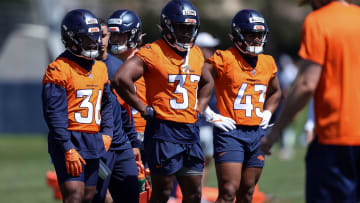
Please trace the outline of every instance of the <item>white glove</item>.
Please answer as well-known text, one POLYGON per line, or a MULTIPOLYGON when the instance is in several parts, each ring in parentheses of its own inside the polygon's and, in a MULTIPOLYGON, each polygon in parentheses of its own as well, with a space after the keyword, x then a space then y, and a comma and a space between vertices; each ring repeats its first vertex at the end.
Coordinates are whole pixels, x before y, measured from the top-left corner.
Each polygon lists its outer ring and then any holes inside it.
POLYGON ((262 129, 267 129, 265 128, 270 127, 269 124, 270 120, 272 116, 272 115, 271 111, 267 110, 264 110, 263 113, 262 121, 261 122, 260 127, 262 127, 262 129))
POLYGON ((212 123, 214 126, 219 128, 227 132, 228 132, 231 130, 237 129, 235 125, 237 123, 232 119, 228 117, 225 117, 212 111, 208 106, 205 110, 204 114, 206 121, 212 123))

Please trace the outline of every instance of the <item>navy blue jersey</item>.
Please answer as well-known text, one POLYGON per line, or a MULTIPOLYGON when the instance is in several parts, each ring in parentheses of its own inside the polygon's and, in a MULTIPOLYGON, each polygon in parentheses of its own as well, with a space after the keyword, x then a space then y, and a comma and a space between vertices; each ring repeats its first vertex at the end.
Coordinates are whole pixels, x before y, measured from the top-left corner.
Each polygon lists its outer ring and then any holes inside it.
MULTIPOLYGON (((113 139, 109 150, 122 150, 127 149, 132 147, 135 148, 140 148, 140 144, 137 138, 137 132, 135 128, 133 118, 128 116, 129 115, 125 108, 122 107, 117 98, 114 92, 112 92, 111 97, 112 104, 113 108, 113 118, 114 124, 113 139)), ((121 60, 115 57, 108 53, 106 61, 104 60, 108 70, 108 77, 111 78, 113 77, 119 67, 121 66, 122 62, 121 60)))

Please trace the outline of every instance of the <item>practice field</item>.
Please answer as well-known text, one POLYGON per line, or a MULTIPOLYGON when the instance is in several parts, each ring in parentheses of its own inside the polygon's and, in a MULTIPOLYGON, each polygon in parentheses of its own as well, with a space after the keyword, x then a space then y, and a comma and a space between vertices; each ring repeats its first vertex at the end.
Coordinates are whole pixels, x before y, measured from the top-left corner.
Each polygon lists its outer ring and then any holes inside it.
MULTIPOLYGON (((31 203, 43 203, 60 202, 53 199, 52 194, 52 189, 47 186, 45 175, 46 171, 53 169, 49 161, 49 156, 47 152, 47 141, 46 136, 42 135, 21 136, 15 135, 0 135, 0 202, 15 203, 20 203, 24 202, 31 203)), ((264 192, 273 199, 271 202, 286 203, 299 203, 304 202, 304 162, 305 148, 297 147, 297 151, 295 159, 288 161, 280 161, 277 157, 276 148, 273 157, 266 157, 266 166, 259 184, 259 189, 264 192)), ((216 187, 216 183, 215 170, 212 170, 208 186, 216 187)))

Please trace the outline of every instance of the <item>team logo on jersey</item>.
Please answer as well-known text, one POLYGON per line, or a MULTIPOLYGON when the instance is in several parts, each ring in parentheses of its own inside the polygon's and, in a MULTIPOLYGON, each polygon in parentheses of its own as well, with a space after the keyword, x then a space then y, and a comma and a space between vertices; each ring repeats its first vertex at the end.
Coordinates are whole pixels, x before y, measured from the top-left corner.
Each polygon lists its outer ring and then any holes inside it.
POLYGON ((254 69, 251 71, 252 75, 255 75, 256 74, 256 70, 254 69))
POLYGON ((93 79, 93 76, 90 72, 89 77, 91 79, 93 79))

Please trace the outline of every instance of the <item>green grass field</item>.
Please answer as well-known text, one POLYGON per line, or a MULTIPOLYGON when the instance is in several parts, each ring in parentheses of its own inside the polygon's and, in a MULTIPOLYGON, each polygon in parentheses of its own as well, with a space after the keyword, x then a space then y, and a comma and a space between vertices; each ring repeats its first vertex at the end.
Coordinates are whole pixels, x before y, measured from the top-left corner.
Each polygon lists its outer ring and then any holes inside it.
MULTIPOLYGON (((46 180, 45 175, 46 171, 53 169, 49 161, 49 156, 47 152, 47 143, 46 136, 42 135, 23 136, 13 135, 1 135, 0 138, 0 202, 15 203, 20 203, 24 202, 31 203, 43 203, 60 202, 53 199, 52 194, 52 190, 46 184, 46 180)), ((305 148, 297 147, 297 152, 294 160, 288 161, 282 161, 277 158, 276 148, 274 151, 274 156, 267 157, 264 171, 259 184, 259 189, 275 200, 270 202, 289 203, 297 203, 304 202, 304 160, 305 148)), ((216 188, 216 182, 215 171, 213 170, 210 175, 208 185, 216 188)))

